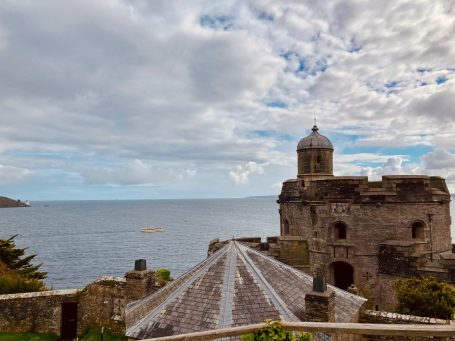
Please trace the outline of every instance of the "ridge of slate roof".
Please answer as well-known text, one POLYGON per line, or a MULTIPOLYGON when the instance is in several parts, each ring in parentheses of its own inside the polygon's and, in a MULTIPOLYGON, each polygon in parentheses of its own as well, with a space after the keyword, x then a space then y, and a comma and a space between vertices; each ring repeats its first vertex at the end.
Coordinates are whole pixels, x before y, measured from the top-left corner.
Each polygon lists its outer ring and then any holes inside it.
MULTIPOLYGON (((149 338, 230 327, 262 322, 268 319, 294 321, 305 321, 305 294, 312 291, 312 277, 300 271, 233 240, 228 243, 222 248, 177 279, 158 291, 142 299, 127 305, 125 313, 127 336, 138 339, 149 338)), ((350 322, 366 299, 349 293, 328 284, 328 289, 335 292, 335 322, 350 322)))

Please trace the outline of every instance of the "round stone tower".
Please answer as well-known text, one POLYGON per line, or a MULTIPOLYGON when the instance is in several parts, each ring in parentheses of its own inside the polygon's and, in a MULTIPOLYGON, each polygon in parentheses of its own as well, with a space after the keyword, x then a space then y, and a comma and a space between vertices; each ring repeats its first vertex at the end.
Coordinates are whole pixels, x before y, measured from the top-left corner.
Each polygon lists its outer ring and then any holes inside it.
POLYGON ((298 172, 297 177, 301 178, 309 176, 314 177, 320 177, 333 176, 333 146, 328 138, 318 133, 318 128, 315 124, 312 129, 312 133, 308 136, 301 139, 297 146, 298 164, 298 172))

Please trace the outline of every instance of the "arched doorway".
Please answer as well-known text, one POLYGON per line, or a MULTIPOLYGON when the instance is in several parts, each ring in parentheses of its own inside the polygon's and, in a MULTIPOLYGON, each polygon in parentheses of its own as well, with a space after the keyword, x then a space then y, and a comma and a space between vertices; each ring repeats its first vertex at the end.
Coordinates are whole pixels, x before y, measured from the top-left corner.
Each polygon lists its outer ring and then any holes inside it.
POLYGON ((354 271, 353 267, 349 264, 341 261, 331 263, 332 276, 334 285, 340 289, 347 290, 350 285, 354 283, 354 271))

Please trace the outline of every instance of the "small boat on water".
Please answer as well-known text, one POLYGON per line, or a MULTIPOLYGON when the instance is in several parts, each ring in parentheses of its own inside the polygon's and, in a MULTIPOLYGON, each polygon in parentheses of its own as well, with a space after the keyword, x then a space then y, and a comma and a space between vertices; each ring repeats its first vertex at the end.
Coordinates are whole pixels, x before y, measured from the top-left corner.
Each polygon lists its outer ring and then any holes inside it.
POLYGON ((164 232, 163 228, 159 227, 145 227, 141 229, 141 232, 147 233, 156 232, 164 232))

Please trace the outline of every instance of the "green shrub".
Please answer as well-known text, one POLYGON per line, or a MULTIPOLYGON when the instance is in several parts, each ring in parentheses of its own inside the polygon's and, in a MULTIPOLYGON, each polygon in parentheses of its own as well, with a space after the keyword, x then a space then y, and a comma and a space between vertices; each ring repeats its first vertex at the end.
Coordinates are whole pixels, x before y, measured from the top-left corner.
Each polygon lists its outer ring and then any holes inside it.
POLYGON ((156 270, 155 273, 156 282, 161 286, 163 286, 167 284, 167 282, 169 282, 173 280, 170 270, 163 268, 156 270))
POLYGON ((0 239, 0 294, 4 294, 30 292, 46 290, 43 280, 46 276, 46 273, 38 271, 41 265, 32 265, 31 262, 36 255, 25 256, 25 249, 17 248, 14 241, 16 235, 6 240, 0 239))
POLYGON ((241 339, 243 341, 303 341, 313 341, 313 333, 301 333, 297 334, 287 330, 280 321, 271 321, 266 321, 266 326, 252 333, 242 336, 241 339))
POLYGON ((14 240, 17 236, 16 234, 8 239, 4 240, 0 239, 0 260, 10 269, 14 270, 22 277, 28 279, 35 279, 42 280, 46 278, 47 274, 48 273, 39 271, 42 264, 34 265, 30 263, 36 256, 36 254, 32 255, 26 256, 25 255, 27 248, 20 249, 16 247, 14 240))
POLYGON ((2 275, 0 278, 0 294, 20 293, 27 292, 31 292, 47 290, 46 289, 43 282, 39 280, 33 279, 27 280, 18 275, 14 274, 10 274, 8 275, 2 275))
POLYGON ((455 287, 445 282, 440 282, 431 276, 420 278, 411 278, 398 281, 395 286, 398 301, 397 312, 404 314, 433 317, 444 319, 451 319, 455 311, 455 287))

